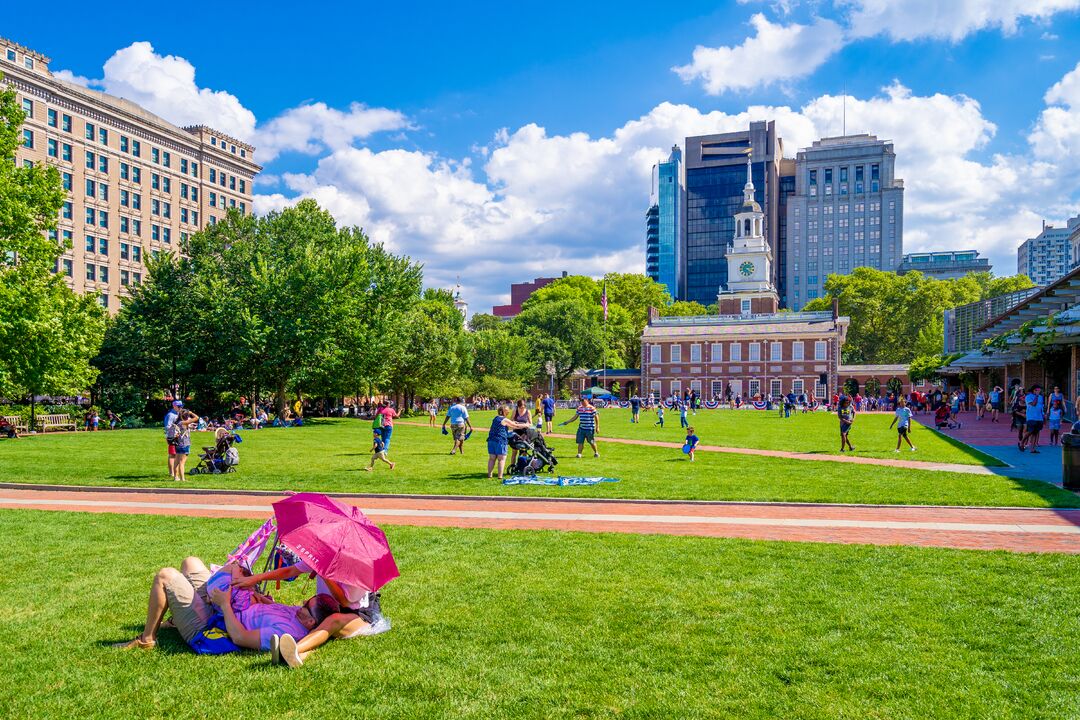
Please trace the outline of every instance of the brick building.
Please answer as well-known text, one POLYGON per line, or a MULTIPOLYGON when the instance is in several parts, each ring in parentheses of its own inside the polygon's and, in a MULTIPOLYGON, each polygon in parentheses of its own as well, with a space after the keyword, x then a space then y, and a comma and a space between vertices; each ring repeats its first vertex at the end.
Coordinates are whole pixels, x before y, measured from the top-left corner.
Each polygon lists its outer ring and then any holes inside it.
MULTIPOLYGON (((521 312, 521 306, 533 293, 558 279, 554 278, 537 278, 530 282, 511 284, 511 303, 504 305, 493 306, 492 314, 503 319, 511 319, 521 312)), ((564 271, 561 276, 565 278, 568 274, 564 271)))

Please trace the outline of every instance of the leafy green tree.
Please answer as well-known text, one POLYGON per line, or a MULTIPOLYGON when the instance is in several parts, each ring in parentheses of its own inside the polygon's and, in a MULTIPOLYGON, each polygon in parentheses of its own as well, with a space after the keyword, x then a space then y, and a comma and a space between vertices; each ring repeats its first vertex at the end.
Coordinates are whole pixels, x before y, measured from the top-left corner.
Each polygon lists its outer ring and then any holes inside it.
POLYGON ((647 324, 649 307, 665 308, 672 303, 672 298, 664 286, 645 275, 633 273, 608 273, 602 283, 606 283, 609 303, 617 304, 628 312, 633 325, 638 328, 639 335, 647 324))
POLYGON ((598 314, 581 298, 572 298, 546 301, 528 302, 523 305, 523 311, 513 320, 513 331, 528 340, 540 364, 550 361, 554 364, 556 381, 560 386, 576 369, 594 367, 602 364, 604 352, 602 329, 598 314))
POLYGON ((472 333, 468 338, 469 351, 466 355, 472 359, 467 373, 477 382, 486 377, 496 377, 515 384, 518 388, 518 394, 539 372, 538 363, 528 341, 523 337, 513 334, 504 326, 472 333))
POLYGON ((710 314, 706 306, 694 301, 676 301, 670 305, 658 308, 661 316, 693 316, 710 314))
POLYGON ((478 332, 486 330, 498 329, 504 327, 506 321, 499 317, 491 314, 477 313, 470 318, 468 325, 469 329, 474 332, 478 332))
POLYGON ((65 195, 59 173, 54 167, 16 165, 15 156, 21 141, 21 126, 25 119, 13 88, 0 89, 0 393, 7 395, 29 394, 31 401, 31 423, 34 419, 34 394, 76 393, 88 389, 96 374, 89 361, 96 353, 104 332, 104 313, 94 298, 74 294, 53 270, 65 247, 52 237, 65 195))

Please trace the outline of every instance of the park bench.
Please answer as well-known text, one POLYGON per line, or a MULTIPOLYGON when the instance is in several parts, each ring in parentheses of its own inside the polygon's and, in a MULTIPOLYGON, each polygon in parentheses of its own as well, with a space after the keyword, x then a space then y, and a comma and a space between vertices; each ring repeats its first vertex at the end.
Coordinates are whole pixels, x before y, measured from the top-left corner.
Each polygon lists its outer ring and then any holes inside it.
POLYGON ((62 429, 69 428, 74 431, 77 430, 77 423, 71 419, 71 416, 67 414, 45 414, 36 417, 37 424, 41 432, 46 432, 50 429, 62 429))
POLYGON ((5 420, 14 427, 17 433, 28 433, 28 424, 19 416, 4 416, 5 420))

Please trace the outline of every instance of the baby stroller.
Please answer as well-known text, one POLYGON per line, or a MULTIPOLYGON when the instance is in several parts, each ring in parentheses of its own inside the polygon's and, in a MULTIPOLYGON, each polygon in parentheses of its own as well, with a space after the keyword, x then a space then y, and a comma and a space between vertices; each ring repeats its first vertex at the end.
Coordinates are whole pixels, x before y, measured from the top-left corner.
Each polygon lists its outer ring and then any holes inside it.
POLYGON ((239 435, 234 434, 225 428, 218 428, 215 433, 216 446, 204 446, 203 451, 199 456, 199 463, 187 474, 217 474, 234 472, 239 463, 239 456, 238 449, 233 445, 242 441, 239 435))
POLYGON ((534 428, 530 428, 510 434, 509 443, 510 447, 518 451, 518 456, 512 471, 516 475, 533 475, 546 471, 553 472, 558 462, 551 448, 548 447, 541 433, 534 428))

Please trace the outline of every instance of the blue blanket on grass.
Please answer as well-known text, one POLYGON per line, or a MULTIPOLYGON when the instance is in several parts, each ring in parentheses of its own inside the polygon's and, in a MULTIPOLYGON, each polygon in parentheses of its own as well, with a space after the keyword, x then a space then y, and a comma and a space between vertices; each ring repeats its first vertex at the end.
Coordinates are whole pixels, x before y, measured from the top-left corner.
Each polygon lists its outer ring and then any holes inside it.
POLYGON ((619 479, 603 477, 573 477, 561 476, 555 477, 530 475, 532 476, 513 476, 503 480, 503 485, 534 485, 557 486, 571 486, 594 485, 603 482, 619 482, 619 479))

